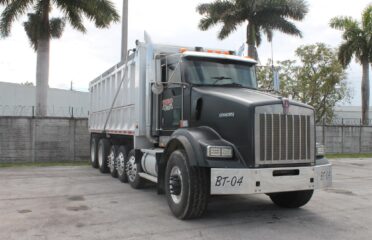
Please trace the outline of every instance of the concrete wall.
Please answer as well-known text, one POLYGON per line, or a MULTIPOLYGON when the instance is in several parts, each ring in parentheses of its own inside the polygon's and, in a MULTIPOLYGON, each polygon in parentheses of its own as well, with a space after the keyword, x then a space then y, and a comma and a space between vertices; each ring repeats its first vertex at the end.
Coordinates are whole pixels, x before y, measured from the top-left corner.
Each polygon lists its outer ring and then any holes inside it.
POLYGON ((55 118, 39 118, 17 117, 0 117, 0 162, 27 162, 66 161, 80 161, 89 159, 89 142, 88 123, 87 119, 55 118))
MULTIPOLYGON (((81 119, 63 118, 52 118, 8 117, 0 117, 0 163, 17 162, 76 161, 84 161, 89 159, 89 143, 88 120, 85 118, 81 119)), ((317 142, 325 144, 327 153, 372 153, 372 126, 326 126, 317 126, 316 130, 317 142)))
POLYGON ((372 153, 372 126, 334 126, 325 125, 323 126, 317 126, 316 130, 317 142, 321 143, 326 146, 326 153, 372 153))
MULTIPOLYGON (((0 116, 32 116, 32 107, 35 106, 35 87, 12 83, 0 82, 0 116)), ((89 92, 72 91, 68 90, 49 88, 48 91, 48 102, 47 104, 48 116, 67 117, 71 116, 71 108, 74 108, 74 116, 79 117, 87 117, 89 109, 89 92)))

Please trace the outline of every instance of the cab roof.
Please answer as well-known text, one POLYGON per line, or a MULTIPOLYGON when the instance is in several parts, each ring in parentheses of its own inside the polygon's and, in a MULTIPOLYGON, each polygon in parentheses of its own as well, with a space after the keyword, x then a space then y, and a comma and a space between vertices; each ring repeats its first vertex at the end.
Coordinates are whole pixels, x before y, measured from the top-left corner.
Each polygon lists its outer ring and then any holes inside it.
POLYGON ((251 58, 238 56, 234 55, 219 53, 202 52, 196 51, 185 51, 181 54, 186 57, 188 56, 206 58, 212 58, 223 59, 239 61, 255 64, 258 62, 251 58))

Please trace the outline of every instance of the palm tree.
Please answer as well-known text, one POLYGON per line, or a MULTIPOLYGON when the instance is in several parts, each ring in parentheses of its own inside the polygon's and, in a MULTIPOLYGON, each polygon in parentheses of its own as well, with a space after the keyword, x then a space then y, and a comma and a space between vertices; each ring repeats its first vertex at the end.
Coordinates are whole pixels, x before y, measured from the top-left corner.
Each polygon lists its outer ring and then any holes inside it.
POLYGON ((350 17, 336 17, 330 20, 330 27, 343 31, 342 39, 344 40, 339 48, 338 58, 345 69, 350 63, 354 55, 356 59, 362 66, 362 81, 361 85, 362 105, 362 124, 368 124, 369 98, 369 65, 372 61, 372 5, 369 5, 362 14, 362 22, 360 23, 350 17))
POLYGON ((89 20, 94 22, 96 27, 101 28, 107 28, 111 23, 119 21, 119 16, 111 0, 39 0, 0 0, 0 6, 5 6, 0 18, 0 37, 9 37, 12 24, 20 17, 30 10, 33 10, 28 15, 28 19, 24 24, 24 28, 32 46, 37 54, 36 81, 36 116, 46 116, 47 112, 47 94, 49 75, 49 55, 50 39, 55 38, 60 38, 64 29, 66 21, 70 23, 73 28, 85 34, 86 29, 83 23, 84 16, 89 20), (49 18, 53 7, 58 8, 63 17, 49 18))
POLYGON ((308 11, 307 3, 303 0, 217 0, 211 3, 200 4, 197 8, 197 10, 203 17, 200 21, 199 28, 204 31, 217 24, 222 22, 222 27, 217 37, 222 40, 236 30, 239 25, 247 23, 246 28, 246 41, 248 45, 248 56, 252 57, 257 60, 258 58, 256 47, 260 46, 262 32, 266 35, 270 42, 272 39, 274 29, 290 35, 302 36, 301 31, 291 22, 287 19, 302 20, 308 11))

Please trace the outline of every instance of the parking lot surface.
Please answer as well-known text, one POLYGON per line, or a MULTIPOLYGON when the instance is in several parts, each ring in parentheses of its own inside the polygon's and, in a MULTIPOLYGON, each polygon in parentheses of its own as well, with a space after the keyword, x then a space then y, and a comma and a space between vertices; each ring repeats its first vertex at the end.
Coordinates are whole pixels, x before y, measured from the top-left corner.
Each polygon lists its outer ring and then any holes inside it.
POLYGON ((101 174, 95 169, 88 166, 74 167, 10 168, 0 169, 0 239, 8 240, 37 239, 63 240, 68 239, 189 239, 257 239, 261 240, 268 239, 328 239, 371 239, 372 233, 372 159, 338 159, 332 161, 334 182, 333 187, 327 190, 316 191, 310 203, 300 209, 289 210, 276 207, 266 195, 236 196, 227 196, 211 197, 208 211, 202 219, 183 221, 175 219, 169 209, 164 195, 157 195, 154 187, 150 186, 142 190, 134 190, 129 185, 121 183, 107 174, 101 174))

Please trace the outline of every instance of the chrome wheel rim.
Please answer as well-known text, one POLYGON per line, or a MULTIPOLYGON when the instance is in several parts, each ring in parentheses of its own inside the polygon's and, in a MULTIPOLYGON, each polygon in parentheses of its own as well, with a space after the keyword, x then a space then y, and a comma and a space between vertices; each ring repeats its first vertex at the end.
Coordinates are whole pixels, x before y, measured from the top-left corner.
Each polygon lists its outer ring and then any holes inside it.
POLYGON ((115 156, 114 149, 112 148, 108 157, 108 165, 110 169, 111 172, 114 172, 116 168, 115 160, 115 156))
POLYGON ((183 181, 181 171, 179 167, 178 166, 174 166, 171 170, 170 177, 168 182, 170 186, 168 187, 172 188, 171 187, 172 178, 177 178, 178 181, 179 179, 180 191, 179 189, 179 194, 173 194, 171 190, 171 192, 170 195, 174 203, 178 204, 181 202, 183 194, 182 192, 183 192, 182 190, 184 186, 183 185, 183 181))
POLYGON ((103 153, 103 148, 100 144, 98 151, 98 161, 100 168, 103 164, 103 155, 102 157, 103 153))
POLYGON ((125 167, 124 158, 124 154, 120 152, 117 157, 116 162, 117 160, 117 169, 118 173, 120 176, 124 174, 125 167))
POLYGON ((134 182, 135 179, 137 174, 137 166, 135 162, 135 157, 133 156, 131 156, 128 161, 127 166, 127 175, 130 182, 134 182))

